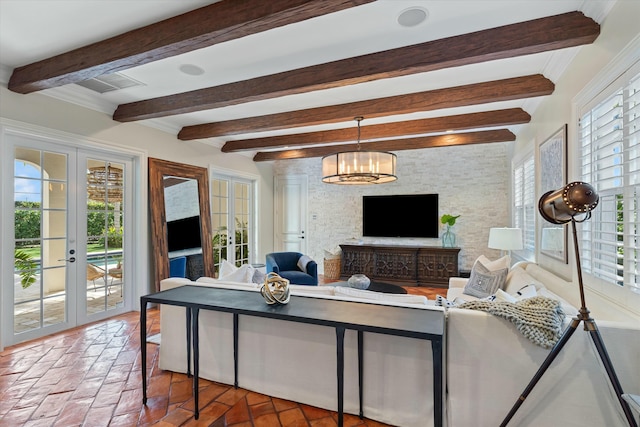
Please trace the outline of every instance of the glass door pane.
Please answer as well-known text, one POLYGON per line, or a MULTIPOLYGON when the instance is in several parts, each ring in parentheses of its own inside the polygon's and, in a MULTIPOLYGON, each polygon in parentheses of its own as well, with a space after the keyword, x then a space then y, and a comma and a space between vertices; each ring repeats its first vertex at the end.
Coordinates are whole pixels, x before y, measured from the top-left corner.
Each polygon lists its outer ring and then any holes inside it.
POLYGON ((213 246, 215 277, 219 277, 219 270, 220 264, 223 259, 228 259, 229 229, 229 181, 224 179, 213 179, 211 187, 212 218, 213 246))
POLYGON ((225 259, 237 266, 253 262, 252 256, 253 244, 251 236, 253 230, 252 223, 253 219, 252 210, 252 182, 238 178, 216 176, 211 179, 211 193, 214 264, 217 278, 221 260, 225 259))
POLYGON ((87 195, 86 202, 86 315, 95 314, 123 306, 124 271, 124 252, 123 248, 124 212, 123 200, 124 188, 124 164, 94 159, 87 159, 86 164, 87 195))
POLYGON ((247 263, 249 263, 249 239, 250 195, 250 186, 248 183, 234 182, 234 227, 233 252, 235 255, 235 262, 237 266, 247 263))
POLYGON ((58 153, 16 146, 14 154, 14 213, 15 217, 14 230, 14 301, 13 306, 14 334, 20 334, 67 322, 67 251, 68 177, 67 172, 68 154, 58 153))

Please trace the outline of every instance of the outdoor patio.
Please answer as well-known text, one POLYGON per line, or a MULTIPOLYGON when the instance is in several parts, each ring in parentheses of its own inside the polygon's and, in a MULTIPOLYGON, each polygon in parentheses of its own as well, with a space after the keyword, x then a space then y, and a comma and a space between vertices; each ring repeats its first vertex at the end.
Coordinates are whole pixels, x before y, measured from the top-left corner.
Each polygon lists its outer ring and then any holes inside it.
MULTIPOLYGON (((40 288, 40 277, 36 275, 36 282, 27 288, 23 289, 18 275, 14 275, 14 301, 18 302, 14 305, 14 332, 19 333, 40 328, 40 302, 39 298, 40 288)), ((123 303, 123 283, 121 278, 106 276, 87 281, 87 314, 93 314, 115 308, 123 303)), ((49 326, 65 321, 65 307, 66 295, 62 292, 56 292, 44 296, 43 305, 44 313, 42 326, 49 326)))

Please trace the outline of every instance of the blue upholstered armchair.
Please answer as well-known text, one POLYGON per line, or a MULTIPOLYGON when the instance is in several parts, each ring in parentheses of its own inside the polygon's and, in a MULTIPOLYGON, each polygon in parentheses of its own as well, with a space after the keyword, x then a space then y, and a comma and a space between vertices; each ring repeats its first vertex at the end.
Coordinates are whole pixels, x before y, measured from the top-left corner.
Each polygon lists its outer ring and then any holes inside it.
POLYGON ((297 252, 274 252, 266 255, 266 273, 274 272, 289 280, 291 284, 304 285, 318 285, 317 270, 317 263, 307 256, 297 252))

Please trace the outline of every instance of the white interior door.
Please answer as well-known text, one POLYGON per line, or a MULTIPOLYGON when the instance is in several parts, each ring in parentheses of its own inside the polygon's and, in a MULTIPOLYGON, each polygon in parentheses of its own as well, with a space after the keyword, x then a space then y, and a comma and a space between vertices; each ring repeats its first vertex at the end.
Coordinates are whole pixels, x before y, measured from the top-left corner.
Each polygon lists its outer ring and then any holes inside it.
POLYGON ((275 187, 276 191, 274 219, 275 222, 274 227, 275 232, 274 241, 276 251, 286 251, 299 252, 303 254, 307 252, 307 237, 305 233, 307 226, 306 220, 307 216, 307 175, 291 175, 289 176, 279 176, 275 177, 275 187))
MULTIPOLYGON (((104 187, 104 201, 97 205, 89 201, 88 171, 90 167, 111 162, 101 154, 30 136, 11 135, 6 138, 7 157, 3 159, 3 178, 12 183, 13 191, 6 191, 5 206, 9 207, 2 240, 6 265, 15 266, 2 273, 2 329, 3 345, 9 345, 63 330, 88 322, 130 310, 129 292, 123 292, 127 275, 120 270, 120 279, 116 282, 115 252, 123 260, 125 244, 114 245, 111 234, 115 214, 114 193, 124 194, 125 182, 119 182, 120 189, 104 187), (92 241, 86 233, 97 229, 90 222, 96 219, 103 221, 97 227, 99 231, 92 241), (97 276, 90 276, 89 271, 94 263, 97 276), (12 253, 15 260, 8 259, 12 253)), ((120 243, 126 240, 120 231, 130 212, 124 213, 122 199, 117 205, 120 243)), ((124 175, 130 174, 131 160, 117 159, 124 175)))

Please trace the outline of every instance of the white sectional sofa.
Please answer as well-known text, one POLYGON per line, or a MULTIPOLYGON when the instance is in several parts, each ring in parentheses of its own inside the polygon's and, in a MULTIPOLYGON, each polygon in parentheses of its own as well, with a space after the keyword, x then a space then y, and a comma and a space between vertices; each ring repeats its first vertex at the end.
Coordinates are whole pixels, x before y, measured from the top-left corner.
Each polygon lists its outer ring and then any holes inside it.
MULTIPOLYGON (((331 410, 337 410, 336 337, 334 328, 240 315, 239 328, 239 386, 260 393, 331 410)), ((364 417, 399 426, 424 427, 433 425, 433 380, 431 343, 428 341, 364 332, 364 417)), ((227 384, 234 384, 232 314, 200 310, 200 377, 227 384)), ((421 309, 443 311, 442 307, 436 307, 424 297, 413 295, 392 295, 328 286, 292 286, 292 294, 310 297, 336 299, 405 307, 409 310, 421 309)), ((160 369, 186 373, 186 326, 184 309, 179 307, 161 306, 161 324, 160 369)), ((347 331, 345 337, 344 409, 346 413, 359 414, 357 355, 357 335, 355 331, 347 331)), ((185 279, 167 279, 160 282, 163 290, 187 284, 246 290, 258 293, 260 286, 250 283, 221 282, 204 278, 195 283, 185 279)))
MULTIPOLYGON (((449 427, 496 426, 500 424, 550 351, 534 344, 519 333, 509 321, 481 311, 451 308, 447 312, 447 407, 449 427)), ((586 426, 612 427, 628 425, 589 335, 580 325, 563 349, 519 409, 509 425, 521 427, 586 426)), ((601 310, 592 312, 625 394, 640 394, 640 320, 622 311, 601 310)), ((577 286, 565 281, 534 264, 523 264, 511 272, 536 285, 539 294, 550 295, 563 294, 567 325, 579 302, 579 292, 577 286)), ((473 299, 461 293, 467 279, 451 278, 447 299, 452 300, 458 297, 473 299)), ((587 308, 606 305, 594 295, 587 295, 587 308)))
MULTIPOLYGON (((448 392, 445 398, 446 426, 451 427, 498 426, 549 352, 521 335, 509 321, 481 311, 449 308, 446 312, 444 375, 448 392)), ((332 328, 241 316, 240 331, 239 385, 249 390, 336 411, 335 334, 332 328)), ((580 326, 511 421, 510 426, 526 427, 585 426, 610 427, 627 425, 589 335, 580 326)), ((364 414, 368 418, 403 427, 425 427, 433 425, 433 385, 431 348, 428 341, 365 333, 365 375, 364 414)), ((605 310, 594 315, 625 393, 640 394, 640 321, 623 313, 613 314, 605 310)), ((232 314, 200 311, 201 377, 233 385, 232 314)), ((445 310, 424 298, 413 295, 393 295, 326 286, 292 286, 292 294, 297 295, 403 306, 409 309, 445 310)), ((160 369, 186 373, 185 316, 183 308, 162 306, 161 311, 161 328, 160 369)), ((539 293, 547 296, 562 295, 568 323, 578 295, 578 288, 534 264, 526 264, 514 268, 508 279, 534 282, 539 293)), ((356 333, 348 330, 345 339, 345 413, 358 414, 358 403, 356 333)), ((183 279, 167 279, 161 282, 162 290, 186 284, 258 291, 259 285, 202 278, 196 283, 183 279)), ((467 279, 451 278, 447 299, 470 298, 462 293, 467 279)), ((604 306, 591 295, 587 299, 587 305, 604 306)))

